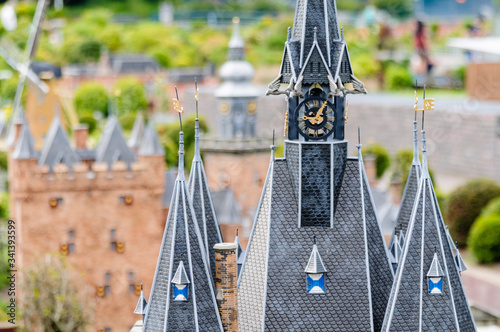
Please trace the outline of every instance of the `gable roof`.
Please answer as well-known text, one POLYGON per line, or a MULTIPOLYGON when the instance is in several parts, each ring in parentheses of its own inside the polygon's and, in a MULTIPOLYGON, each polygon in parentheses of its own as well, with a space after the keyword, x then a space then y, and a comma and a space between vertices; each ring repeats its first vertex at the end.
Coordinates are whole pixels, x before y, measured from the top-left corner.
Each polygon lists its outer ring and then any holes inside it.
POLYGON ((57 164, 62 163, 66 165, 71 169, 73 165, 79 161, 79 157, 72 149, 67 135, 61 125, 59 118, 56 116, 53 121, 46 136, 44 144, 42 148, 39 160, 39 165, 45 165, 51 168, 57 164))
POLYGON ((136 160, 135 156, 128 146, 123 136, 122 129, 115 115, 110 115, 108 119, 98 144, 96 150, 96 161, 106 163, 110 169, 112 164, 118 161, 124 161, 130 168, 130 164, 136 160))
POLYGON ((132 149, 138 149, 140 146, 142 139, 144 135, 144 128, 145 126, 142 112, 138 112, 132 129, 131 135, 128 141, 127 142, 128 146, 132 149))
POLYGON ((143 138, 141 142, 138 154, 142 156, 164 155, 165 151, 163 146, 160 142, 156 131, 151 120, 150 120, 144 131, 143 138))
POLYGON ((184 173, 184 160, 183 135, 181 131, 179 143, 179 160, 178 173, 171 202, 157 264, 146 317, 144 323, 144 332, 169 331, 223 331, 215 297, 214 286, 210 273, 205 248, 191 200, 187 188, 184 173), (173 289, 171 281, 185 281, 186 277, 190 281, 187 301, 173 301, 173 289))
POLYGON ((134 311, 134 314, 138 314, 145 315, 147 311, 147 302, 144 295, 142 284, 141 285, 141 291, 140 296, 138 302, 134 311))
POLYGON ((33 136, 32 136, 27 123, 24 123, 22 126, 21 131, 12 156, 13 159, 35 159, 39 156, 34 146, 35 144, 33 136))

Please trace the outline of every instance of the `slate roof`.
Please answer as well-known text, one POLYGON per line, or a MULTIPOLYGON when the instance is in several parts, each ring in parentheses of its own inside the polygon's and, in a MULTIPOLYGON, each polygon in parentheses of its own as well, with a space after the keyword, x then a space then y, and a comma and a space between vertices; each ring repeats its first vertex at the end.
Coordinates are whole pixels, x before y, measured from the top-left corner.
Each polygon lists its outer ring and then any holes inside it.
POLYGON ((467 268, 464 261, 463 260, 460 253, 458 249, 457 249, 455 257, 455 261, 457 266, 457 268, 460 273, 466 271, 467 269, 467 268))
POLYGON ((188 183, 190 197, 193 203, 194 211, 203 240, 209 262, 209 266, 213 280, 215 281, 215 253, 213 249, 214 245, 223 241, 208 185, 203 163, 200 155, 199 134, 199 121, 196 117, 195 124, 195 151, 188 183))
POLYGON ((45 165, 51 168, 57 164, 62 163, 66 165, 71 169, 73 165, 79 161, 79 156, 72 150, 68 137, 61 124, 58 116, 56 116, 53 121, 47 133, 46 137, 39 159, 39 165, 45 165))
POLYGON ((140 144, 140 148, 139 149, 138 154, 142 156, 147 156, 164 155, 165 151, 163 146, 160 142, 156 131, 151 120, 149 122, 144 131, 144 134, 140 144))
POLYGON ((302 75, 305 83, 319 83, 328 84, 327 75, 330 75, 337 83, 337 77, 341 78, 342 83, 347 83, 352 81, 351 75, 353 74, 347 47, 337 21, 336 1, 310 0, 298 0, 296 8, 293 30, 289 35, 285 46, 280 74, 282 74, 281 83, 289 83, 293 77, 295 84, 302 75), (308 68, 309 63, 321 63, 321 68, 317 68, 318 73, 308 68), (311 74, 314 78, 308 79, 311 74))
POLYGON ((34 146, 35 144, 33 136, 32 136, 27 123, 24 123, 22 126, 21 131, 12 156, 13 159, 35 159, 39 156, 34 146))
POLYGON ((398 216, 394 227, 389 245, 391 247, 396 234, 400 234, 400 240, 404 241, 404 236, 406 233, 410 219, 417 193, 419 182, 421 175, 421 166, 419 158, 418 147, 417 126, 417 122, 414 121, 413 150, 413 159, 409 174, 407 178, 405 188, 402 199, 398 216), (401 238, 401 234, 403 234, 403 238, 401 238))
POLYGON ((128 146, 132 149, 138 149, 140 146, 144 133, 144 128, 145 126, 142 112, 138 112, 132 129, 131 135, 128 141, 127 142, 128 146))
POLYGON ((131 163, 137 159, 128 146, 123 136, 122 129, 115 115, 110 115, 108 119, 96 149, 96 161, 106 163, 110 169, 112 164, 118 161, 123 161, 130 167, 131 163))
POLYGON ((298 198, 296 194, 296 175, 298 171, 290 145, 297 146, 286 141, 287 159, 272 159, 247 250, 247 256, 240 274, 238 285, 239 326, 241 331, 308 331, 312 325, 317 331, 368 331, 381 324, 392 281, 392 275, 389 258, 375 214, 362 159, 339 157, 331 167, 330 172, 338 171, 339 177, 334 196, 336 201, 335 218, 332 227, 304 226, 299 228, 297 224, 298 198), (312 239, 315 235, 321 246, 321 255, 324 267, 328 270, 325 279, 326 295, 307 295, 305 269, 310 259, 312 239))
POLYGON ((178 175, 175 184, 156 269, 147 312, 145 319, 143 332, 188 331, 223 331, 214 293, 214 285, 210 273, 204 244, 186 184, 183 165, 184 160, 183 135, 181 131, 180 138, 178 175), (186 274, 190 281, 187 301, 173 301, 173 288, 171 282, 181 261, 183 262, 186 274))
POLYGON ((177 168, 169 168, 169 169, 165 171, 165 180, 164 193, 162 199, 162 204, 164 208, 169 208, 170 206, 171 201, 174 189, 176 178, 178 173, 177 168))
POLYGON ((422 174, 406 237, 402 257, 398 267, 381 331, 476 331, 474 321, 466 298, 459 274, 448 239, 445 226, 441 215, 434 190, 427 170, 425 140, 425 132, 422 132, 423 140, 423 163, 422 174), (427 274, 444 274, 442 283, 443 289, 442 294, 429 294, 427 274))

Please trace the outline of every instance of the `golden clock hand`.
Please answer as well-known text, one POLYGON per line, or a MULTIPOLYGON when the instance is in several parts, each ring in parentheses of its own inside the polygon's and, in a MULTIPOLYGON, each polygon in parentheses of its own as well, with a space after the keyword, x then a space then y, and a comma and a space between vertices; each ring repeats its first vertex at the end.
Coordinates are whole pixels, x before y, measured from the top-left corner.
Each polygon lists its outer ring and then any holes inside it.
POLYGON ((309 120, 313 125, 317 123, 317 121, 315 117, 311 117, 303 116, 304 117, 299 117, 298 120, 302 120, 306 121, 309 120))
POLYGON ((320 122, 320 118, 322 118, 322 114, 327 105, 328 101, 326 99, 322 106, 318 111, 315 118, 316 122, 320 122))

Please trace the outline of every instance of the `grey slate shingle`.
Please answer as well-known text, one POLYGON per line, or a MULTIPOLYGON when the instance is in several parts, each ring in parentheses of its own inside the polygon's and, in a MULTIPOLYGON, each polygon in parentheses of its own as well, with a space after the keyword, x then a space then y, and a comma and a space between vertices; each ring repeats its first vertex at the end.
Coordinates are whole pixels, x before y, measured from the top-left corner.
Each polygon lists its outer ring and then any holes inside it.
POLYGON ((144 130, 144 134, 140 144, 140 146, 138 154, 142 156, 164 155, 165 151, 163 146, 160 142, 156 131, 153 125, 152 121, 150 121, 144 130))
POLYGON ((96 149, 96 161, 106 163, 110 169, 112 164, 118 161, 122 161, 129 165, 137 159, 134 154, 127 145, 123 135, 121 127, 116 116, 110 115, 108 119, 96 149))
POLYGON ((34 147, 35 143, 28 126, 26 122, 22 126, 21 131, 12 156, 13 159, 34 159, 38 157, 38 154, 34 147))
POLYGON ((39 165, 44 165, 52 167, 60 163, 66 164, 70 169, 75 163, 79 162, 79 157, 72 149, 67 135, 62 126, 58 117, 55 117, 46 136, 46 139, 42 148, 39 160, 39 165))

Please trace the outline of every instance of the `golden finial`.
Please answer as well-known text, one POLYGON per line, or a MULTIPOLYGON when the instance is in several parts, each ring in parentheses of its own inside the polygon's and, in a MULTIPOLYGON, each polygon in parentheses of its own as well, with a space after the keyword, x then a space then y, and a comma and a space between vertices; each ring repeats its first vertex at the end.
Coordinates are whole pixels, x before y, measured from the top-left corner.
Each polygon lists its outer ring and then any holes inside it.
POLYGON ((285 115, 284 132, 284 137, 286 138, 288 134, 289 127, 288 122, 288 115, 289 113, 288 108, 285 115))

